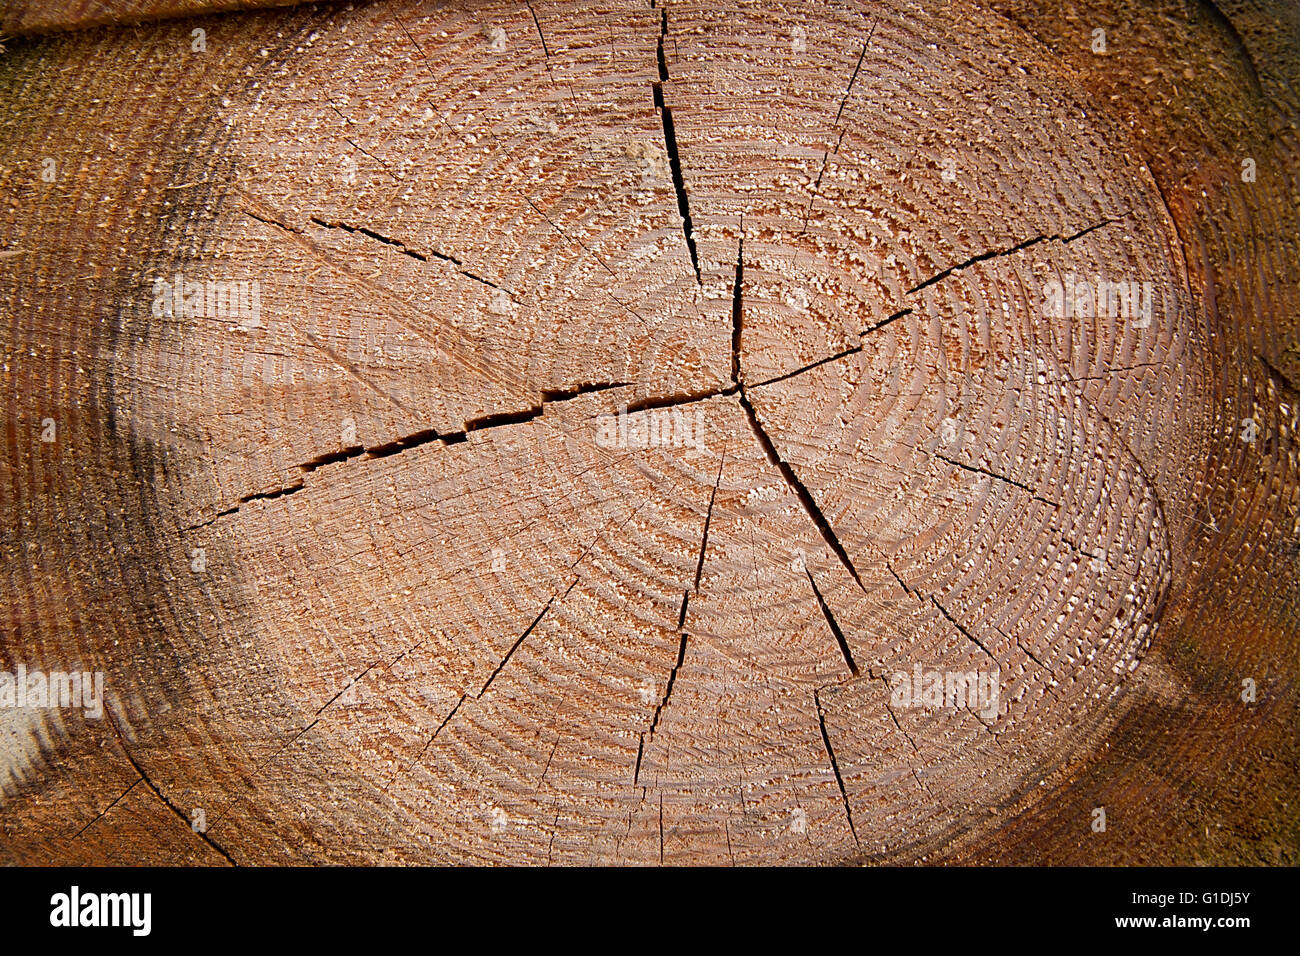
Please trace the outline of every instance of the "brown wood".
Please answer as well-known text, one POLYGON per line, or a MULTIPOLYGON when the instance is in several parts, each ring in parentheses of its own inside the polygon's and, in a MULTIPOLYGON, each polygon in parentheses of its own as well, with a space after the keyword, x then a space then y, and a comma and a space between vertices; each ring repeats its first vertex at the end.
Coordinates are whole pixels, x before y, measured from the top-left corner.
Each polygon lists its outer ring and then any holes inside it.
POLYGON ((1296 863, 1297 559, 1300 554, 1297 100, 1298 18, 1284 3, 1020 4, 791 3, 730 5, 614 1, 293 7, 191 19, 189 5, 10 9, 9 34, 176 15, 175 19, 11 39, 0 63, 0 278, 7 424, 0 540, 6 582, 0 669, 103 670, 106 710, 0 710, 0 859, 14 863, 734 863, 809 862, 1296 863), (997 709, 898 707, 889 682, 915 668, 998 673, 997 709), (1151 315, 1048 315, 1051 280, 1149 283, 1151 315), (192 282, 257 282, 257 314, 173 307, 175 275, 192 282), (620 417, 666 425, 650 448, 619 440, 620 417))
POLYGON ((7 0, 4 9, 0 11, 0 32, 14 36, 106 25, 118 25, 239 10, 293 5, 303 0, 56 0, 7 0))

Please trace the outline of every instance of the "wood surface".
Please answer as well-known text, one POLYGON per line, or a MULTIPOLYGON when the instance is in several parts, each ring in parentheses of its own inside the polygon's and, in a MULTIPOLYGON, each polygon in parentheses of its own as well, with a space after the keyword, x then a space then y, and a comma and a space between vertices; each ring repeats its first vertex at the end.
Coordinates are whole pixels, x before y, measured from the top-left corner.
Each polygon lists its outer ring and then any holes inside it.
POLYGON ((0 66, 0 366, 8 408, 0 467, 0 669, 103 670, 106 711, 0 710, 0 860, 31 864, 527 863, 531 864, 1000 863, 1297 863, 1297 665, 1300 661, 1300 319, 1300 13, 1278 2, 644 2, 640 0, 328 4, 200 15, 235 3, 46 3, 7 6, 0 66), (915 667, 999 674, 998 711, 892 706, 890 679, 915 667), (1045 289, 1069 277, 1150 284, 1152 316, 1047 314, 1045 289), (256 316, 155 307, 174 279, 257 282, 256 316), (648 448, 617 440, 619 417, 668 424, 648 448))

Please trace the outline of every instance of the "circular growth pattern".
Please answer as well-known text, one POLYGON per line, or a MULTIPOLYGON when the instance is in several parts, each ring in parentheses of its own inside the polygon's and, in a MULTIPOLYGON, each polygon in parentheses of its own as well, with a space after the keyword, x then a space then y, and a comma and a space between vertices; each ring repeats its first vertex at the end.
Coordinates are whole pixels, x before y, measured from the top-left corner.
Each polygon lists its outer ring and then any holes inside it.
POLYGON ((1187 494, 1186 441, 1164 410, 1205 406, 1186 276, 1174 230, 1151 177, 1021 33, 959 5, 929 19, 903 3, 761 5, 736 9, 579 3, 379 6, 298 14, 291 30, 272 31, 212 110, 170 218, 125 304, 114 378, 132 441, 155 463, 151 533, 174 562, 165 574, 179 619, 174 659, 115 672, 126 741, 152 730, 160 693, 197 716, 166 745, 206 809, 207 839, 235 859, 691 863, 919 858, 945 842, 999 825, 999 813, 1094 746, 1156 633, 1181 525, 1160 502, 1187 494), (211 687, 259 687, 257 700, 224 701, 211 687))

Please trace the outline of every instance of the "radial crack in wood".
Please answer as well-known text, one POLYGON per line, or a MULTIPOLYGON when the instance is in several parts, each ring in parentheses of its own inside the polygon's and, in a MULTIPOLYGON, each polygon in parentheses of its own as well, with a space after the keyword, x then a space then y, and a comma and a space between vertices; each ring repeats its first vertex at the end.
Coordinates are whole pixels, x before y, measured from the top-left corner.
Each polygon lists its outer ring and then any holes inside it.
POLYGON ((258 0, 25 0, 4 10, 0 70, 0 302, 8 411, 0 542, 6 589, 0 672, 102 672, 103 709, 0 707, 0 859, 14 863, 315 863, 1296 862, 1300 345, 1296 15, 1283 3, 1092 0, 1082 3, 741 3, 546 0, 265 7, 258 0), (1087 24, 1107 27, 1115 56, 1092 50, 1087 24))

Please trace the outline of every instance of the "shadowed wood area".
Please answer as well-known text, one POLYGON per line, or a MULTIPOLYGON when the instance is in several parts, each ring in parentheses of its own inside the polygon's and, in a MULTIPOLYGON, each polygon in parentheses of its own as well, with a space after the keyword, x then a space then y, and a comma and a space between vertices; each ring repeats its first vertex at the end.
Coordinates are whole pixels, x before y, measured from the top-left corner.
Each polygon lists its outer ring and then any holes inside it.
POLYGON ((147 21, 244 9, 294 5, 301 0, 55 0, 8 0, 0 13, 0 29, 11 36, 111 24, 132 24, 147 21))
POLYGON ((213 12, 242 4, 144 2, 9 6, 0 79, 0 284, 6 429, 2 468, 0 671, 103 673, 103 708, 7 706, 0 675, 0 860, 29 864, 525 863, 529 864, 1000 863, 1296 863, 1300 520, 1300 189, 1296 179, 1300 17, 1287 2, 971 3, 404 2, 213 12))

